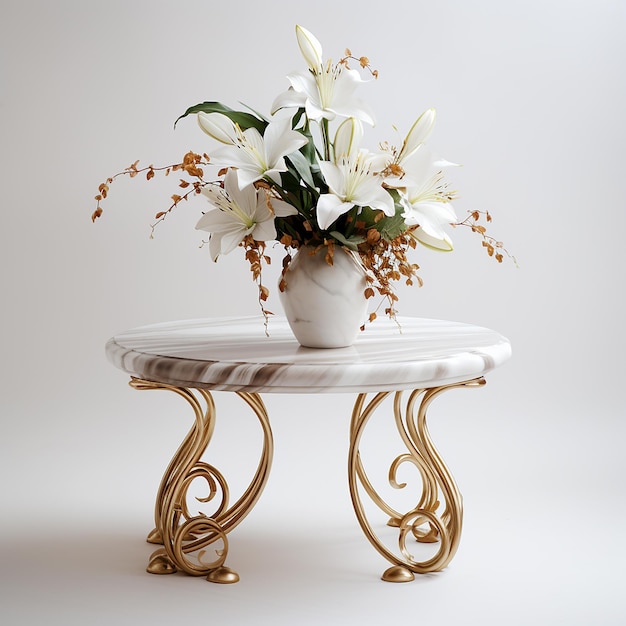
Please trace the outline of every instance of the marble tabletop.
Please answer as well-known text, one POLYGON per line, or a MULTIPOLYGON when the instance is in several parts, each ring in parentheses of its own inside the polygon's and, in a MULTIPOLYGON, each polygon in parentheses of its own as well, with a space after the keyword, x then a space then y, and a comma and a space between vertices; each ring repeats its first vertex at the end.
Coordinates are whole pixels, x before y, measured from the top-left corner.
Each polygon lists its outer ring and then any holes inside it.
POLYGON ((371 392, 426 388, 470 380, 481 376, 506 361, 511 355, 510 343, 505 337, 489 329, 456 322, 419 318, 379 319, 368 325, 351 348, 315 349, 301 347, 294 338, 284 317, 271 317, 268 328, 269 338, 265 333, 263 320, 258 317, 230 317, 169 322, 146 326, 123 332, 111 338, 106 345, 107 358, 117 367, 133 376, 178 386, 231 391, 293 393, 371 392))

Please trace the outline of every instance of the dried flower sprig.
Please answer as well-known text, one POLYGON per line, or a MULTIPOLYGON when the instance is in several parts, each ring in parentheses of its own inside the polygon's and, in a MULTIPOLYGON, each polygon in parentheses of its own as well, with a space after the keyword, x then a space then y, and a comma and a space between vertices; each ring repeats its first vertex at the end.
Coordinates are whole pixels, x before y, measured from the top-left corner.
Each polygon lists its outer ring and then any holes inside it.
POLYGON ((511 259, 516 266, 518 266, 516 258, 505 248, 503 243, 487 233, 487 228, 483 225, 479 223, 482 217, 488 223, 492 222, 492 215, 487 211, 472 210, 468 211, 468 215, 464 220, 452 225, 455 226, 467 226, 475 233, 479 234, 482 238, 482 245, 486 250, 488 255, 494 258, 498 263, 502 263, 505 255, 511 259))
POLYGON ((265 254, 266 246, 265 242, 255 240, 249 234, 239 245, 245 249, 245 258, 249 263, 253 278, 257 285, 258 289, 258 301, 261 312, 264 318, 265 329, 265 333, 269 336, 268 326, 269 322, 269 316, 273 315, 272 311, 267 310, 265 306, 269 296, 269 290, 263 283, 262 277, 263 263, 271 265, 271 257, 265 254))
POLYGON ((158 167, 151 165, 139 168, 139 159, 125 169, 107 178, 98 188, 98 193, 94 198, 97 202, 96 208, 92 214, 91 219, 95 222, 103 213, 102 203, 108 196, 110 186, 118 177, 127 176, 132 179, 140 174, 146 173, 145 179, 149 181, 154 178, 157 172, 163 172, 166 177, 171 173, 180 171, 195 179, 190 182, 184 179, 179 179, 179 187, 183 189, 191 188, 182 195, 174 193, 171 197, 172 203, 166 210, 158 211, 155 215, 156 222, 151 226, 153 232, 157 224, 164 220, 169 213, 183 200, 187 200, 190 195, 199 194, 203 186, 207 184, 203 179, 204 173, 201 167, 209 164, 210 158, 207 154, 200 155, 190 151, 184 155, 182 162, 158 167))
POLYGON ((352 51, 348 48, 346 48, 344 57, 340 59, 339 64, 344 65, 348 69, 350 69, 349 65, 349 61, 352 60, 357 61, 362 69, 367 69, 376 80, 379 75, 378 70, 372 68, 370 64, 369 58, 365 56, 358 57, 358 58, 352 55, 352 51))

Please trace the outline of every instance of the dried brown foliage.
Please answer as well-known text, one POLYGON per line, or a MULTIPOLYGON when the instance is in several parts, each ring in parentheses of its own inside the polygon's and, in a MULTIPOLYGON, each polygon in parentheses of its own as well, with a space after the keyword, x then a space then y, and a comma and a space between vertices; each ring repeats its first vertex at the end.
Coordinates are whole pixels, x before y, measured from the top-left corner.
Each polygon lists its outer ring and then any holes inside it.
POLYGON ((487 233, 487 228, 480 223, 483 218, 486 223, 492 223, 492 215, 487 211, 482 211, 475 210, 467 212, 470 213, 466 219, 454 225, 457 226, 465 226, 470 228, 474 232, 478 234, 482 237, 482 246, 486 249, 488 256, 493 257, 499 263, 503 263, 504 253, 517 265, 515 257, 511 255, 501 242, 487 233))
POLYGON ((253 279, 257 283, 258 289, 258 297, 259 305, 265 321, 266 335, 268 331, 269 316, 274 314, 265 308, 265 303, 268 299, 270 291, 262 282, 262 277, 263 263, 271 265, 271 258, 265 252, 266 246, 265 242, 254 240, 251 235, 247 235, 240 244, 245 250, 245 257, 249 264, 253 279))
POLYGON ((339 65, 344 65, 348 69, 350 69, 349 62, 351 60, 356 61, 362 69, 367 69, 374 78, 377 79, 379 74, 378 70, 372 69, 370 63, 369 58, 365 56, 357 57, 353 56, 351 50, 347 47, 345 51, 345 56, 339 61, 339 65))
MULTIPOLYGON (((419 265, 410 262, 407 257, 408 250, 415 248, 415 241, 410 234, 410 230, 391 240, 380 237, 380 233, 374 229, 369 229, 366 242, 359 246, 359 253, 363 266, 368 274, 368 286, 364 293, 366 298, 374 297, 377 292, 387 300, 387 306, 385 312, 390 318, 395 318, 396 313, 395 304, 398 299, 394 284, 402 279, 408 285, 416 284, 421 287, 423 281, 418 275, 419 265), (373 230, 378 236, 374 235, 373 230)), ((375 319, 375 315, 370 320, 375 319)))

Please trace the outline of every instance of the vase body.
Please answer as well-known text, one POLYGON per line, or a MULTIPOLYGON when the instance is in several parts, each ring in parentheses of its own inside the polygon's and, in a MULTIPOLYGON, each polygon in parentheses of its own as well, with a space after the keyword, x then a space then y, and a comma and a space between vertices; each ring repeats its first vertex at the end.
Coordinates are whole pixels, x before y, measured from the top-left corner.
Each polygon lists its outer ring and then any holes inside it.
POLYGON ((366 287, 365 271, 358 261, 356 255, 341 248, 335 247, 332 266, 326 262, 327 247, 322 248, 315 253, 312 248, 304 247, 297 251, 283 277, 284 281, 280 297, 288 322, 297 340, 302 346, 314 348, 338 348, 353 345, 361 326, 365 322, 367 311, 367 300, 364 295, 366 287))

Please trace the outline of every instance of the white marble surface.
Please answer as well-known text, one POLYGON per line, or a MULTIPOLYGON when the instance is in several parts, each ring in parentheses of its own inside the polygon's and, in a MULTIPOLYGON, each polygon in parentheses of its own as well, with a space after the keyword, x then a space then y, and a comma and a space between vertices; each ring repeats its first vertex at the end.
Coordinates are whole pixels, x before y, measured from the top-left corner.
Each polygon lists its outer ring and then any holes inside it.
POLYGON ((399 318, 400 327, 389 319, 379 319, 368 325, 350 348, 314 349, 301 347, 293 336, 284 318, 272 317, 269 324, 269 337, 265 336, 263 319, 256 318, 222 318, 189 320, 157 324, 123 332, 110 339, 106 345, 107 358, 117 367, 134 376, 181 386, 234 391, 292 393, 349 392, 384 391, 432 387, 476 378, 505 362, 512 355, 509 341, 493 330, 455 322, 415 318, 399 318))

